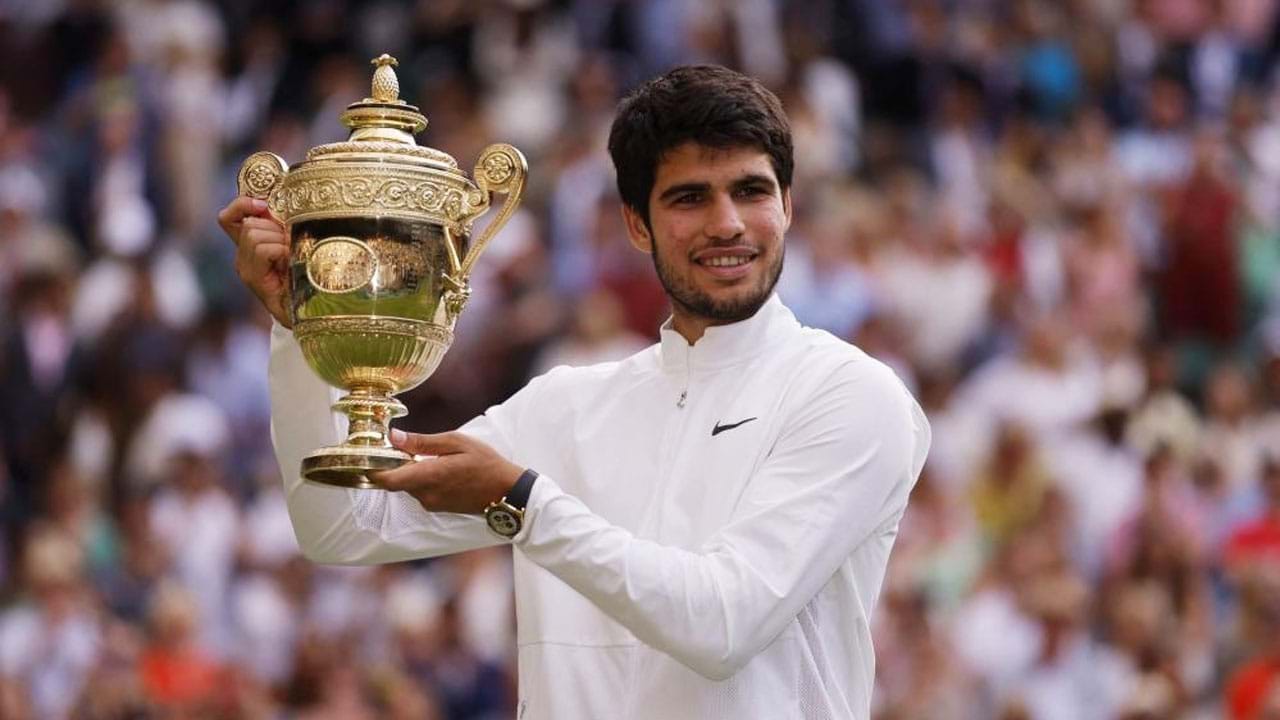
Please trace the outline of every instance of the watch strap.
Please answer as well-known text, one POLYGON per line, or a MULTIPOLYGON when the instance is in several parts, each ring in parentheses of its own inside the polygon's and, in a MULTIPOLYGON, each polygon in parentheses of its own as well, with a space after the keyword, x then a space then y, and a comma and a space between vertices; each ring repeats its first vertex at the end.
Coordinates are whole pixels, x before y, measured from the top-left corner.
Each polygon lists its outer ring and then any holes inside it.
POLYGON ((520 476, 505 496, 504 501, 516 509, 523 511, 526 507, 534 483, 540 475, 532 469, 526 469, 520 476))

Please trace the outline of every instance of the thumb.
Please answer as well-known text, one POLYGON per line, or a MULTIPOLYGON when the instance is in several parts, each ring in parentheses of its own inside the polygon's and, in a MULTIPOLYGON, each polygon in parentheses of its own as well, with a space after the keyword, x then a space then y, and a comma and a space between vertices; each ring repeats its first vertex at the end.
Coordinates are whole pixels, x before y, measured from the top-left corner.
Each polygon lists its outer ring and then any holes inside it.
POLYGON ((393 446, 413 455, 431 455, 438 456, 459 453, 464 448, 453 433, 431 434, 410 433, 392 428, 389 437, 393 446))

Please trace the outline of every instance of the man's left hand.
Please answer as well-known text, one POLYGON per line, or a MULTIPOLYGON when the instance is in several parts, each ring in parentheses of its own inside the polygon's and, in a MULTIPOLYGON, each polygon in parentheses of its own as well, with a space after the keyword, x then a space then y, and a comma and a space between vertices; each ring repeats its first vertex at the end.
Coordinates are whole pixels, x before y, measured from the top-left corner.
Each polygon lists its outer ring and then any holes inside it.
POLYGON ((414 455, 434 456, 392 470, 369 473, 369 479, 389 491, 404 491, 416 498, 427 511, 480 514, 489 504, 504 497, 522 474, 523 468, 508 461, 487 445, 458 432, 438 434, 414 434, 392 429, 391 441, 396 447, 414 455))

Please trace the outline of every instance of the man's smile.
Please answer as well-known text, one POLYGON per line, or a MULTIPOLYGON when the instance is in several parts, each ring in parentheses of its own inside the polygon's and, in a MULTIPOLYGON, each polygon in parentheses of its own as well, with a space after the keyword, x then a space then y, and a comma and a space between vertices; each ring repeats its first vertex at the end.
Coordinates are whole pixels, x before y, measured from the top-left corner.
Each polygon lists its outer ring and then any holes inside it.
POLYGON ((731 247, 727 248, 713 248, 700 252, 694 256, 693 261, 713 276, 720 279, 736 279, 746 275, 760 254, 758 250, 747 247, 731 247))

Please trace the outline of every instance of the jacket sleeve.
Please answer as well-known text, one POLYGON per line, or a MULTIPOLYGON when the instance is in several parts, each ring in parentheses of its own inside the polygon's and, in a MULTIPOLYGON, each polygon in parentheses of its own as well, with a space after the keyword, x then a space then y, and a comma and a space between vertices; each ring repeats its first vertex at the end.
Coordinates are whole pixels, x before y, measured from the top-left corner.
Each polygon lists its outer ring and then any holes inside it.
POLYGON ((737 503, 729 523, 695 551, 659 545, 611 524, 544 476, 535 484, 526 515, 526 527, 515 543, 527 557, 578 591, 649 646, 663 651, 707 678, 728 679, 780 634, 860 544, 883 532, 894 532, 926 454, 931 436, 923 413, 891 371, 875 362, 865 371, 841 373, 796 413, 737 503))
MULTIPOLYGON (((502 539, 490 532, 481 516, 447 513, 427 513, 413 497, 403 492, 345 489, 304 482, 299 473, 303 456, 320 447, 340 442, 346 437, 346 418, 330 409, 339 392, 322 381, 306 364, 299 346, 290 331, 276 324, 272 329, 269 375, 271 394, 271 432, 291 520, 303 554, 314 562, 338 564, 373 564, 454 553, 498 543, 502 539)), ((461 429, 506 453, 506 434, 501 427, 504 410, 498 406, 461 429)))

